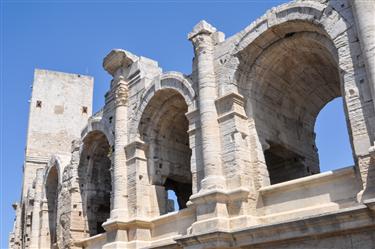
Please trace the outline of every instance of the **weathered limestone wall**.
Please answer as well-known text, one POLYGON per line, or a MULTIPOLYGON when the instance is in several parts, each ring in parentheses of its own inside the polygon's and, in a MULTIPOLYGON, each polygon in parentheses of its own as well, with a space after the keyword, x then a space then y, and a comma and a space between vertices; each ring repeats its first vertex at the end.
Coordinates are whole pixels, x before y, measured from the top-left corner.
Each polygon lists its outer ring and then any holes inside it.
POLYGON ((37 69, 35 70, 32 94, 30 102, 30 109, 25 160, 25 181, 23 185, 23 192, 27 191, 30 184, 35 176, 35 168, 44 167, 44 165, 37 165, 41 163, 47 163, 50 157, 55 153, 69 155, 70 151, 71 141, 79 137, 81 132, 92 112, 93 79, 89 76, 77 75, 37 69))
POLYGON ((27 141, 28 144, 26 152, 27 156, 40 157, 49 157, 53 152, 70 153, 70 149, 71 141, 79 135, 92 113, 92 105, 93 81, 92 77, 81 75, 56 72, 45 70, 35 70, 32 97, 30 103, 30 113, 28 134, 27 141), (47 135, 49 137, 48 141, 43 140, 47 135))
POLYGON ((374 32, 373 23, 367 23, 374 11, 361 1, 298 0, 273 8, 243 30, 229 38, 205 21, 199 22, 188 35, 194 50, 192 74, 187 76, 177 72, 163 72, 156 61, 119 49, 112 50, 104 59, 103 67, 112 77, 103 109, 91 116, 92 79, 88 77, 37 70, 30 110, 30 118, 22 200, 16 208, 17 217, 10 242, 12 248, 185 248, 192 249, 235 248, 373 248, 375 239, 374 141, 375 121, 372 60, 374 56, 371 39, 374 32), (355 165, 338 170, 320 173, 318 153, 315 143, 314 127, 317 115, 326 104, 336 97, 342 97, 355 165), (175 191, 180 209, 173 212, 166 190, 175 191))
POLYGON ((279 242, 276 244, 269 244, 257 246, 243 247, 249 249, 302 249, 300 248, 306 249, 329 248, 336 248, 359 249, 371 249, 375 247, 375 229, 370 229, 372 230, 363 231, 359 233, 355 233, 343 234, 330 237, 320 237, 312 239, 310 238, 305 238, 301 240, 286 242, 279 242))

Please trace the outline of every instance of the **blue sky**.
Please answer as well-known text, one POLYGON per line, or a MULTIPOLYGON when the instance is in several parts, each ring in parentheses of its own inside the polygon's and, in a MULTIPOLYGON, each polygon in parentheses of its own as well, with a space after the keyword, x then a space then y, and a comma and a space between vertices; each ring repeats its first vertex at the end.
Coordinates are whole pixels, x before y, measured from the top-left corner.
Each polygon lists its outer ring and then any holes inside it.
MULTIPOLYGON (((103 104, 104 94, 109 87, 110 76, 102 69, 102 59, 113 48, 123 48, 135 54, 145 56, 158 61, 164 71, 174 70, 190 74, 193 52, 191 44, 187 39, 187 34, 199 20, 204 19, 229 36, 239 32, 268 9, 286 1, 195 1, 191 2, 185 1, 148 1, 132 2, 110 1, 39 1, 1 1, 1 113, 1 233, 1 248, 7 248, 7 239, 13 223, 14 213, 11 207, 12 202, 19 200, 20 194, 28 114, 28 100, 30 96, 34 68, 48 69, 81 74, 89 74, 95 78, 94 101, 94 110, 98 110, 103 104)), ((330 103, 318 117, 317 128, 317 143, 320 155, 322 171, 337 168, 353 164, 341 102, 336 100, 330 103)))

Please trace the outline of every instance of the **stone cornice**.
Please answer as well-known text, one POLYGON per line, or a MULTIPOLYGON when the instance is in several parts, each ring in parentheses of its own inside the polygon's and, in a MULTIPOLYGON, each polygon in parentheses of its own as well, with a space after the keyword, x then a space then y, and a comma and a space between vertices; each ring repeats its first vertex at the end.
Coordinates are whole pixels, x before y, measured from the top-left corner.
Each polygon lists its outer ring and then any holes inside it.
POLYGON ((152 220, 146 219, 135 218, 130 220, 125 221, 113 220, 109 220, 102 225, 105 229, 106 231, 119 230, 124 230, 128 229, 132 227, 141 228, 150 229, 153 227, 153 223, 150 221, 152 220))
POLYGON ((125 50, 119 49, 114 49, 104 58, 103 62, 103 66, 106 71, 113 76, 114 76, 117 70, 122 67, 127 67, 134 63, 134 62, 138 60, 138 57, 129 52, 125 50))
POLYGON ((204 20, 202 20, 197 24, 195 25, 193 29, 188 35, 188 39, 191 40, 195 37, 202 34, 210 35, 215 32, 216 32, 216 28, 214 27, 210 24, 204 20))

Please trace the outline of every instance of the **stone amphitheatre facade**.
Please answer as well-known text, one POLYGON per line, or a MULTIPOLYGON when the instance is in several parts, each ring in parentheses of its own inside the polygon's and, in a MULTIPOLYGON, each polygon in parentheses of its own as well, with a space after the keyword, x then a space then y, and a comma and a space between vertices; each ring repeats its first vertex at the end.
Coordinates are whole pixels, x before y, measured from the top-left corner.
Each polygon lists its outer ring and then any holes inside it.
POLYGON ((86 76, 41 70, 36 70, 31 101, 21 203, 14 204, 16 219, 9 241, 10 248, 241 248, 274 249, 279 248, 310 248, 375 249, 375 139, 374 87, 375 68, 374 1, 346 0, 338 1, 293 1, 272 9, 242 31, 228 38, 205 21, 199 22, 188 35, 195 53, 191 75, 174 72, 163 72, 156 61, 118 49, 111 51, 103 61, 104 69, 113 77, 102 110, 92 115, 93 78, 86 76), (319 112, 330 100, 342 96, 355 165, 330 172, 320 172, 318 154, 315 142, 314 123, 319 112), (167 190, 175 191, 179 210, 173 211, 172 201, 168 199, 167 190))

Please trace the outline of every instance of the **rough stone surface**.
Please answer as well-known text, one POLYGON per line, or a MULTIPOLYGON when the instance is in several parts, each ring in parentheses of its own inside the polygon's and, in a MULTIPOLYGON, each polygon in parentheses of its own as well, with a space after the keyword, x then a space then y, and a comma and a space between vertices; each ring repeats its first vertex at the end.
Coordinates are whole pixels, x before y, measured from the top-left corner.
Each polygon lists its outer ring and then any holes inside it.
POLYGON ((104 59, 103 67, 112 77, 102 110, 91 115, 93 81, 91 77, 36 69, 31 102, 21 202, 14 204, 16 216, 13 230, 9 237, 9 248, 185 248, 189 249, 232 248, 266 249, 281 248, 302 249, 329 248, 368 249, 375 248, 375 181, 374 42, 373 1, 325 0, 297 0, 271 9, 239 33, 225 39, 224 34, 205 21, 199 22, 188 35, 194 49, 192 72, 189 76, 176 72, 163 72, 156 61, 119 49, 112 50, 104 59), (320 172, 318 148, 315 143, 314 125, 318 114, 327 103, 338 97, 342 97, 355 165, 330 172, 320 172), (179 209, 173 210, 173 201, 168 198, 167 191, 174 191, 179 209))

